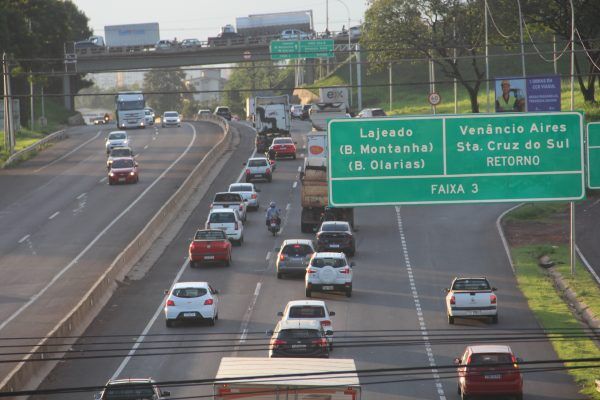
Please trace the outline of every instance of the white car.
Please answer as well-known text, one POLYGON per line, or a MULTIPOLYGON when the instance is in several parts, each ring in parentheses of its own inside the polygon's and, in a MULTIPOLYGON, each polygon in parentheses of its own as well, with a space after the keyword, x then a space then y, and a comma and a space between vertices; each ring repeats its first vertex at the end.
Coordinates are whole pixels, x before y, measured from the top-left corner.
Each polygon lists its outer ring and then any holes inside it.
POLYGON ((166 291, 167 297, 164 310, 165 314, 166 327, 172 327, 175 321, 183 321, 194 320, 207 321, 212 326, 218 318, 218 291, 213 288, 206 282, 180 282, 175 284, 170 291, 166 291))
POLYGON ((366 118, 381 117, 385 117, 386 115, 385 111, 383 109, 379 108, 369 108, 361 110, 357 116, 357 118, 366 118))
POLYGON ((145 109, 145 121, 146 125, 154 125, 154 114, 151 110, 145 109))
POLYGON ((206 109, 200 109, 197 113, 197 117, 200 118, 202 118, 207 117, 212 115, 212 113, 210 110, 206 109))
POLYGON ((237 210, 229 208, 216 208, 218 209, 211 210, 207 218, 205 225, 205 229, 216 229, 223 230, 229 240, 240 245, 243 243, 243 223, 237 210))
POLYGON ((471 277, 467 278, 455 278, 452 283, 450 288, 446 288, 446 304, 448 323, 453 325, 455 317, 470 318, 490 318, 493 324, 498 323, 497 298, 495 292, 497 289, 491 286, 485 277, 471 277))
POLYGON ((251 209, 258 210, 260 205, 259 204, 259 197, 258 193, 260 190, 255 187, 253 183, 233 183, 228 187, 228 192, 240 193, 243 199, 247 201, 247 209, 251 209))
POLYGON ((106 139, 105 145, 106 149, 106 153, 109 154, 112 149, 116 147, 130 147, 130 142, 127 133, 124 131, 114 131, 110 132, 106 139))
POLYGON ((310 34, 307 33, 300 30, 294 29, 289 29, 282 31, 280 38, 282 40, 303 40, 310 39, 310 34))
POLYGON ((303 105, 299 104, 295 104, 290 106, 290 110, 291 116, 293 119, 299 119, 302 117, 303 113, 303 105))
POLYGON ((354 262, 349 264, 344 253, 330 252, 314 253, 306 270, 305 279, 305 291, 306 297, 311 297, 313 291, 330 292, 344 292, 347 298, 352 296, 352 283, 354 262))
POLYGON ((170 49, 174 47, 174 43, 172 41, 168 40, 159 40, 155 45, 155 49, 158 50, 165 50, 170 49))
POLYGON ((173 126, 181 127, 181 119, 179 113, 175 111, 167 111, 163 113, 162 120, 162 127, 173 126))
POLYGON ((274 167, 267 158, 263 157, 256 157, 248 159, 244 165, 246 166, 245 173, 245 181, 248 183, 256 179, 266 180, 268 182, 272 182, 272 170, 274 167))
POLYGON ((327 337, 331 351, 333 348, 333 327, 331 317, 335 316, 335 312, 328 309, 324 301, 320 300, 296 300, 288 302, 283 312, 279 312, 277 315, 281 317, 281 321, 298 320, 303 320, 307 319, 312 320, 317 320, 328 334, 327 337))

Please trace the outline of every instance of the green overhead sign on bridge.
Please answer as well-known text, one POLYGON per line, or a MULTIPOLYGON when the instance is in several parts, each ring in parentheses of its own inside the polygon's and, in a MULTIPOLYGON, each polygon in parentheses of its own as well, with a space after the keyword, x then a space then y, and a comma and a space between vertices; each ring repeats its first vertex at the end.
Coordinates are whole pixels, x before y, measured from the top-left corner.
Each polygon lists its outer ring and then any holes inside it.
POLYGON ((587 124, 587 165, 588 187, 591 189, 600 189, 600 123, 596 122, 587 124))
POLYGON ((583 117, 579 112, 549 113, 425 116, 395 118, 334 120, 329 123, 329 200, 332 205, 340 207, 378 205, 538 201, 583 199, 585 193, 583 131, 583 117))
POLYGON ((318 39, 316 40, 275 40, 270 42, 271 60, 294 59, 325 58, 330 58, 334 56, 334 39, 318 39))

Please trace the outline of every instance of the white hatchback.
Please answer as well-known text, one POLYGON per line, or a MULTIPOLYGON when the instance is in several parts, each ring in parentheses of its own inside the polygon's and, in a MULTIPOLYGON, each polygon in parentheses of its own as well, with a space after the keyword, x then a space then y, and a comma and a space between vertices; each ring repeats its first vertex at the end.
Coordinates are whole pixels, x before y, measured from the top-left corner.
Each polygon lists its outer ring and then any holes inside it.
POLYGON ((243 224, 237 210, 229 208, 218 208, 210 211, 205 224, 205 229, 216 229, 224 231, 229 240, 239 245, 243 242, 243 224))
POLYGON ((105 145, 106 149, 106 153, 109 154, 112 149, 116 147, 130 147, 130 142, 126 131, 113 131, 109 133, 106 139, 105 145))
POLYGON ((335 316, 335 312, 328 309, 324 301, 320 300, 296 300, 288 302, 283 312, 279 312, 277 315, 281 317, 281 321, 294 320, 304 320, 306 319, 319 321, 324 330, 327 334, 327 339, 331 351, 333 348, 333 327, 331 317, 335 316))
POLYGON ((314 253, 306 270, 305 279, 305 291, 306 297, 311 297, 313 291, 330 292, 344 292, 347 297, 351 297, 352 293, 352 283, 354 262, 349 264, 344 253, 326 252, 314 253))
POLYGON ((175 321, 186 321, 190 320, 199 321, 207 321, 212 326, 218 318, 218 291, 213 288, 206 282, 181 282, 175 284, 170 291, 166 291, 167 297, 164 309, 167 327, 172 327, 175 321))

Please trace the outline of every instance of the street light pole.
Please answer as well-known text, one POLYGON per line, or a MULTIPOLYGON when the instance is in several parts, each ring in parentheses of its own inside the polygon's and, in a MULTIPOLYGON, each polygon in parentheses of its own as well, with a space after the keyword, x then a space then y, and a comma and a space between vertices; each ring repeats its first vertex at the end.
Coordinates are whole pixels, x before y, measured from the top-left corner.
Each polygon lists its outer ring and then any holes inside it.
MULTIPOLYGON (((575 21, 573 0, 570 0, 571 16, 571 61, 570 84, 570 92, 571 96, 570 101, 570 108, 572 112, 574 109, 574 85, 575 55, 574 51, 575 41, 575 21)), ((575 275, 576 252, 575 231, 575 206, 573 200, 570 203, 570 258, 571 276, 575 275)))
POLYGON ((523 20, 522 15, 521 4, 520 0, 517 0, 519 15, 519 19, 520 41, 521 52, 522 70, 522 75, 524 78, 526 77, 525 60, 524 46, 523 33, 523 20))
POLYGON ((347 12, 348 20, 348 53, 349 75, 349 81, 350 85, 349 92, 349 105, 352 105, 353 91, 353 81, 352 70, 351 55, 352 57, 351 48, 351 44, 350 27, 351 21, 350 10, 346 3, 341 0, 336 0, 344 6, 347 12))
POLYGON ((484 9, 485 31, 485 58, 486 80, 486 92, 487 102, 486 109, 487 113, 490 113, 490 97, 489 74, 489 55, 488 32, 488 4, 487 0, 485 0, 484 5, 485 11, 484 9))

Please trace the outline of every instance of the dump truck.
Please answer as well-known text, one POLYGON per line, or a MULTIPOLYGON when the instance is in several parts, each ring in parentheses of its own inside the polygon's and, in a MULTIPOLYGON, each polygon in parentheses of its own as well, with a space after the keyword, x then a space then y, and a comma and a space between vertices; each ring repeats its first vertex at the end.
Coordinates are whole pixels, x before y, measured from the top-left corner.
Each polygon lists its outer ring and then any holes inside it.
POLYGON ((288 358, 242 357, 224 357, 221 361, 213 387, 214 392, 213 400, 242 399, 265 400, 279 400, 283 399, 296 400, 324 399, 331 400, 361 400, 361 388, 354 359, 288 358))

